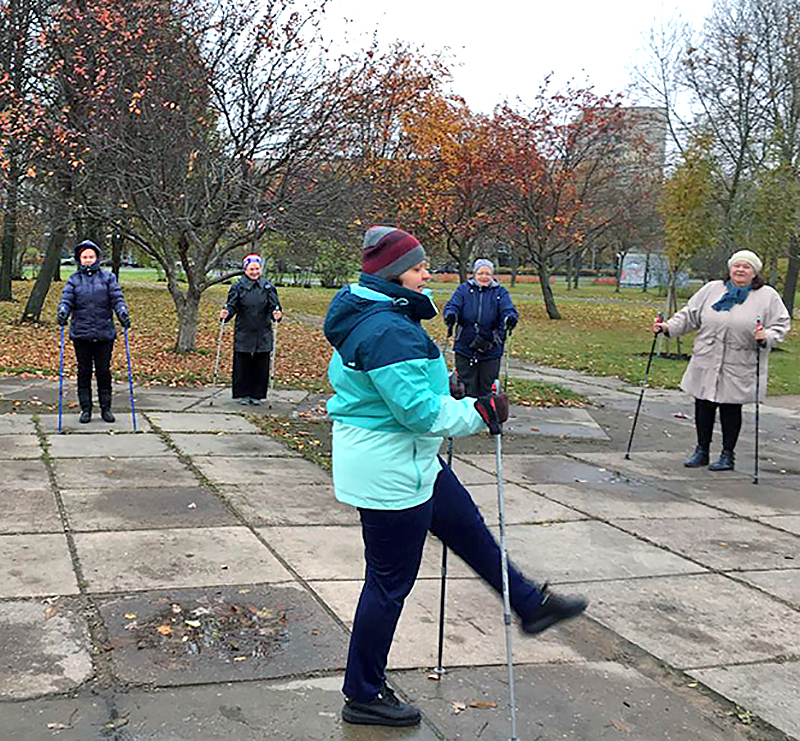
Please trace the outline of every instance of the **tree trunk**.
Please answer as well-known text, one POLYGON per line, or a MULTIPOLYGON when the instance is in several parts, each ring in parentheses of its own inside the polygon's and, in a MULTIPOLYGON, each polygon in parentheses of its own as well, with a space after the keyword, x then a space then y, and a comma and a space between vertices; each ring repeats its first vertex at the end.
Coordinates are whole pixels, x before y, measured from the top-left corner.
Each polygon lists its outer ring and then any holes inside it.
POLYGON ((125 240, 123 235, 118 232, 114 232, 112 235, 112 253, 111 257, 112 265, 112 272, 119 281, 119 276, 122 259, 122 249, 125 240))
POLYGON ((795 233, 791 236, 789 244, 789 258, 787 271, 783 293, 783 301, 791 317, 793 313, 794 301, 797 288, 798 278, 798 274, 800 271, 800 241, 795 233))
POLYGON ((580 273, 582 262, 582 256, 579 252, 575 257, 573 264, 573 288, 577 290, 579 287, 579 281, 580 273))
POLYGON ((549 279, 550 277, 546 264, 542 261, 538 266, 538 274, 540 281, 542 293, 547 313, 550 319, 560 319, 562 318, 557 308, 549 279))
POLYGON ((181 293, 177 288, 171 292, 177 310, 179 327, 175 350, 182 353, 194 352, 196 348, 196 338, 197 324, 201 294, 194 290, 188 290, 186 294, 181 293))
POLYGON ((2 247, 2 265, 0 269, 0 301, 13 301, 12 284, 12 277, 16 240, 20 169, 17 163, 17 158, 13 153, 10 158, 6 191, 6 202, 4 212, 2 247))
POLYGON ((511 270, 510 287, 515 287, 516 285, 518 273, 520 265, 520 261, 516 253, 517 252, 513 252, 511 262, 511 270))
POLYGON ((39 322, 42 309, 54 276, 60 264, 61 254, 66 237, 65 224, 62 222, 52 228, 44 261, 38 274, 22 315, 21 322, 39 322))
POLYGON ((644 275, 643 282, 642 292, 646 292, 648 289, 649 278, 650 268, 650 261, 651 253, 649 249, 646 254, 646 258, 644 275))
POLYGON ((621 284, 624 255, 623 253, 617 253, 616 281, 615 290, 616 293, 621 293, 621 284))
MULTIPOLYGON (((670 318, 677 310, 677 284, 678 270, 671 270, 667 294, 666 318, 670 318)), ((681 340, 679 336, 676 340, 676 352, 679 356, 681 352, 681 340)), ((669 352, 669 341, 667 341, 667 352, 669 352)))

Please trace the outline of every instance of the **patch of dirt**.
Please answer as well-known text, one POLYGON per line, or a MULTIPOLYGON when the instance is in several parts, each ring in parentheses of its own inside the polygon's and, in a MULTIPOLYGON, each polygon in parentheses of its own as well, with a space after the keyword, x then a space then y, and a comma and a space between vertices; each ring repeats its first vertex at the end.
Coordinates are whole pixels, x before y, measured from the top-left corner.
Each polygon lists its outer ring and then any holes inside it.
POLYGON ((285 606, 266 607, 254 604, 221 600, 209 603, 191 602, 176 603, 165 599, 154 614, 145 620, 138 619, 136 615, 126 614, 125 618, 131 620, 124 628, 133 632, 138 649, 156 649, 177 656, 197 655, 205 652, 224 661, 244 660, 249 657, 264 659, 278 646, 289 641, 288 624, 285 606))

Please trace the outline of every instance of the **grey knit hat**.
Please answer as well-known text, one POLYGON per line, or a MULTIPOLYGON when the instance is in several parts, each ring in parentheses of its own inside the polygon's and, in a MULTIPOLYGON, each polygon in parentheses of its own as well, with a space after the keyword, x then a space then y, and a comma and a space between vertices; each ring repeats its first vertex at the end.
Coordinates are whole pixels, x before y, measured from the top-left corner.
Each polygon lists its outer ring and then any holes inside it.
POLYGON ((492 262, 487 259, 480 258, 475 261, 473 267, 473 274, 477 272, 481 267, 488 267, 493 275, 494 271, 494 267, 492 262))

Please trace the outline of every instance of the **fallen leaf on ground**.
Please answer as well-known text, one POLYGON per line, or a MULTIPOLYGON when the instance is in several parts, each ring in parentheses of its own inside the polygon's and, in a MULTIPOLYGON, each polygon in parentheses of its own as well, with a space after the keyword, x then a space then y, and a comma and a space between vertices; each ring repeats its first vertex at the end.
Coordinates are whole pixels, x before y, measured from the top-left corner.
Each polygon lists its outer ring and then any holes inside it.
POLYGON ((489 709, 496 708, 497 704, 492 701, 484 701, 476 700, 469 703, 469 708, 484 709, 489 709))
POLYGON ((451 703, 451 709, 453 713, 457 714, 467 709, 466 703, 456 702, 451 703))
POLYGON ((162 625, 157 628, 158 632, 163 635, 171 635, 172 633, 172 629, 170 626, 166 625, 162 625))

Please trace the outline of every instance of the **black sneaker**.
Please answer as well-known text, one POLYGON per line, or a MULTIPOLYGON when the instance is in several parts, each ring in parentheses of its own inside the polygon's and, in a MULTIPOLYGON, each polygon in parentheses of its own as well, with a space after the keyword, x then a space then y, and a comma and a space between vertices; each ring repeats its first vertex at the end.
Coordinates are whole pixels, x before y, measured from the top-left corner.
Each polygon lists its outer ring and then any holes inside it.
POLYGON ((105 422, 110 423, 115 423, 115 417, 109 408, 102 408, 101 411, 101 417, 105 422))
POLYGON ((91 420, 91 410, 87 409, 82 410, 79 418, 79 422, 83 424, 89 423, 91 420))
POLYGON ((384 684, 382 691, 371 701, 364 703, 346 699, 342 714, 343 721, 353 724, 392 726, 409 726, 419 724, 422 719, 419 710, 408 704, 401 702, 390 688, 384 684))
POLYGON ((550 592, 546 583, 542 590, 544 598, 537 612, 530 618, 524 621, 521 625, 522 632, 528 635, 536 635, 559 622, 576 617, 582 613, 588 605, 588 600, 580 595, 560 596, 550 592))

